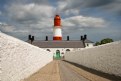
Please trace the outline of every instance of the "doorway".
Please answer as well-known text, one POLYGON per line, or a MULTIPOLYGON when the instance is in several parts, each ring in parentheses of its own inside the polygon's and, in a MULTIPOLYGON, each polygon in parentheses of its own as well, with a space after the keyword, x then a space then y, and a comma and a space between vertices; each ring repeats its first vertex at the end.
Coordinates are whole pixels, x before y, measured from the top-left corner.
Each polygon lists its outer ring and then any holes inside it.
POLYGON ((61 58, 60 53, 60 51, 58 50, 56 50, 56 59, 60 59, 61 58))

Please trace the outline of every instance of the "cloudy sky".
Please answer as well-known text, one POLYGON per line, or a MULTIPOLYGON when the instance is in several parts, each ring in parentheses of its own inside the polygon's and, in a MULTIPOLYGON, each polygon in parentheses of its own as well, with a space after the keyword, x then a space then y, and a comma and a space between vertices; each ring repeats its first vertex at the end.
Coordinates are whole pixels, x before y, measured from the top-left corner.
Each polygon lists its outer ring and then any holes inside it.
POLYGON ((62 20, 63 39, 66 40, 66 36, 69 35, 71 40, 79 40, 81 35, 87 34, 89 39, 95 42, 96 41, 98 41, 104 38, 111 38, 115 40, 115 41, 120 40, 121 40, 121 0, 0 0, 0 31, 18 38, 25 41, 26 40, 27 40, 29 34, 31 34, 35 36, 35 39, 39 39, 44 40, 46 35, 49 36, 49 39, 52 39, 53 33, 53 19, 56 14, 58 14, 61 16, 62 20))

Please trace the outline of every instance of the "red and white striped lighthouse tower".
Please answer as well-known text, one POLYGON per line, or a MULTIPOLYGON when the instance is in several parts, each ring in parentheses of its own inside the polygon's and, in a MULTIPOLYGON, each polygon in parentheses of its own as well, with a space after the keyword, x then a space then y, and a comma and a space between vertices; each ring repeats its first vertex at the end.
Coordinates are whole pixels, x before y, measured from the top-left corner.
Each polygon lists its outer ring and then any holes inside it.
POLYGON ((54 25, 53 34, 54 32, 53 40, 62 40, 62 36, 61 25, 61 19, 59 15, 56 15, 54 19, 54 25))

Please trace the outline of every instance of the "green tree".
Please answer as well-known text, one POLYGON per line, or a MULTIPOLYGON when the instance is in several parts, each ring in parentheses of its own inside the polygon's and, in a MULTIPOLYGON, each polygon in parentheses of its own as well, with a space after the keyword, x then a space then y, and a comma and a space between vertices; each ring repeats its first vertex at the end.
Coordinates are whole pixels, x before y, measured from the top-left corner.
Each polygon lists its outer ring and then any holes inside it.
POLYGON ((100 42, 101 44, 105 44, 108 43, 113 42, 113 39, 109 38, 104 38, 106 39, 102 39, 100 42))
POLYGON ((95 45, 96 46, 104 44, 113 42, 113 39, 109 38, 104 38, 106 39, 102 39, 100 42, 96 42, 95 45))
POLYGON ((95 45, 96 46, 100 45, 100 42, 96 42, 95 45))

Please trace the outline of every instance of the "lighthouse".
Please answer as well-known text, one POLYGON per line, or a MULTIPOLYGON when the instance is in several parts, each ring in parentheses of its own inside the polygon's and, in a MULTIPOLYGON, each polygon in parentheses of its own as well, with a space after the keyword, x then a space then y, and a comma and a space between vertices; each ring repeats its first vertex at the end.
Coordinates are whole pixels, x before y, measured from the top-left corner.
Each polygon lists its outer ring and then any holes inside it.
POLYGON ((57 41, 55 40, 59 41, 62 40, 62 36, 61 23, 61 19, 59 15, 57 15, 54 17, 54 21, 53 34, 53 40, 57 41))

